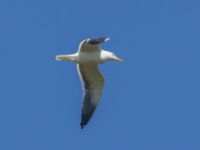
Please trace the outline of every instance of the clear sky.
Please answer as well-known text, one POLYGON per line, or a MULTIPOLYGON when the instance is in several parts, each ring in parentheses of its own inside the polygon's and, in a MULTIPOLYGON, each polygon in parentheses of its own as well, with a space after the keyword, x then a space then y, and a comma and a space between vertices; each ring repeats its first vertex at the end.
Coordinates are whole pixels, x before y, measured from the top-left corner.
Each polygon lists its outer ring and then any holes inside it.
POLYGON ((32 1, 22 0, 0 0, 0 90, 0 150, 112 150, 200 150, 200 144, 200 38, 200 0, 103 0, 99 1, 89 0, 36 0, 32 1), (80 41, 86 38, 91 38, 105 36, 112 38, 109 42, 103 44, 102 48, 113 51, 118 56, 124 59, 124 63, 111 62, 100 67, 106 79, 106 83, 100 103, 93 117, 84 130, 80 130, 80 115, 82 100, 82 94, 81 87, 74 63, 55 62, 55 55, 75 52, 80 41))

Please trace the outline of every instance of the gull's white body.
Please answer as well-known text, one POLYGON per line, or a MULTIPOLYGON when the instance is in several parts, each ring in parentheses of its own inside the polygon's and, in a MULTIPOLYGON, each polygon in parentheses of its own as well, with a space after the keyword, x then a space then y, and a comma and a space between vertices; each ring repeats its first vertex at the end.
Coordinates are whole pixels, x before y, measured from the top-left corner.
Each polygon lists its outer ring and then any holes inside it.
MULTIPOLYGON (((117 57, 115 56, 114 55, 114 54, 108 51, 104 50, 97 50, 99 51, 93 50, 95 51, 85 51, 87 52, 83 51, 84 52, 78 51, 77 53, 68 55, 58 55, 56 56, 56 60, 61 60, 72 61, 76 63, 92 63, 99 64, 107 62, 105 61, 113 60, 112 56, 113 57, 117 57)), ((114 60, 117 59, 119 58, 114 58, 114 60)), ((120 61, 119 59, 118 61, 120 61)))
POLYGON ((77 68, 84 92, 84 97, 82 111, 81 128, 83 128, 87 123, 90 119, 100 99, 104 83, 104 78, 100 72, 98 68, 98 64, 104 63, 111 60, 122 62, 122 60, 114 55, 114 54, 108 51, 102 50, 99 45, 100 43, 105 42, 109 40, 109 38, 98 38, 96 39, 87 39, 82 41, 79 46, 77 53, 68 55, 58 55, 56 56, 56 60, 62 60, 75 62, 77 64, 77 68))

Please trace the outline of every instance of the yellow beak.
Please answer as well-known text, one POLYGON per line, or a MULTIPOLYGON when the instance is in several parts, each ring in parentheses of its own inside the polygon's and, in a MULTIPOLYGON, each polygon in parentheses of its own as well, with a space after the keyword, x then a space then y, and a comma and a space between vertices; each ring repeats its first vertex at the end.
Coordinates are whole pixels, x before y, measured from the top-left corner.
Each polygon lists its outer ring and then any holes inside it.
POLYGON ((119 62, 123 62, 124 61, 120 58, 116 57, 114 60, 119 62))

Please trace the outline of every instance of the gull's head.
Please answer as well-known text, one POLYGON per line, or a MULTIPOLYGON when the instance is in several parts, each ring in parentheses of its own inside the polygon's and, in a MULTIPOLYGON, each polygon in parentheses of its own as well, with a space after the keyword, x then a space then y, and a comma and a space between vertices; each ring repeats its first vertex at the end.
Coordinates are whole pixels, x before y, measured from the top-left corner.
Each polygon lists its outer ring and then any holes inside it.
POLYGON ((112 60, 112 61, 123 62, 123 60, 115 55, 114 53, 107 51, 103 51, 102 56, 106 62, 107 61, 112 60))

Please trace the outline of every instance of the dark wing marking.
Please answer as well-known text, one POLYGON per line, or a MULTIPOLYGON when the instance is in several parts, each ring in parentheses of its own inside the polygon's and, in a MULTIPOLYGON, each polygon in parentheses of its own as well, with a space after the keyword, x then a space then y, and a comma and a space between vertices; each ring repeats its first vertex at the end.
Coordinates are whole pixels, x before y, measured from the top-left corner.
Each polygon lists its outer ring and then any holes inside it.
POLYGON ((103 37, 99 38, 91 39, 87 39, 82 41, 81 42, 79 45, 79 50, 77 51, 82 52, 90 52, 99 51, 101 49, 99 44, 103 42, 105 42, 109 40, 109 38, 103 37))
POLYGON ((104 79, 100 72, 99 73, 98 66, 95 64, 91 64, 93 65, 87 64, 77 64, 77 68, 82 85, 84 93, 83 100, 82 112, 80 125, 83 130, 84 127, 89 121, 92 116, 99 101, 103 87, 104 83, 104 79))
POLYGON ((109 40, 109 38, 105 37, 99 37, 101 38, 90 39, 88 42, 88 44, 95 45, 105 42, 109 40))

